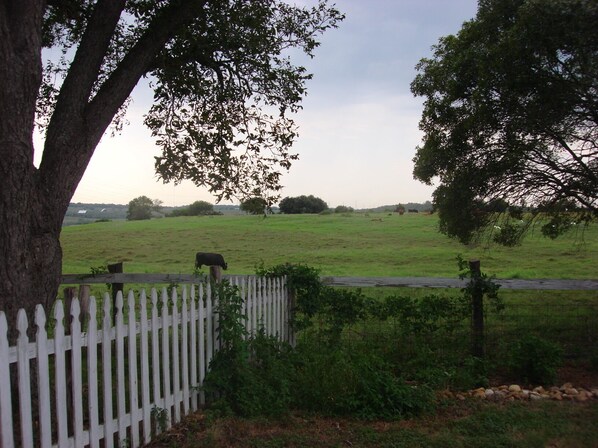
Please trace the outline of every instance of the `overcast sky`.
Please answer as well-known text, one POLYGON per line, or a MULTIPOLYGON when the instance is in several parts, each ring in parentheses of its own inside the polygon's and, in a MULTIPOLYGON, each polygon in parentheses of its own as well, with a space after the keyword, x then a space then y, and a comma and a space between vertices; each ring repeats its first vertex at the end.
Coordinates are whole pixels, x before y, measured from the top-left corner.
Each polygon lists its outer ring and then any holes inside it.
MULTIPOLYGON (((337 7, 347 15, 338 28, 325 34, 313 60, 302 61, 315 76, 308 84, 308 94, 303 103, 304 109, 296 118, 299 128, 299 138, 293 148, 300 158, 282 179, 282 197, 313 194, 325 200, 329 206, 346 205, 356 208, 430 200, 433 189, 412 179, 413 157, 422 135, 418 128, 422 99, 413 97, 408 88, 416 73, 414 68, 419 59, 431 55, 431 48, 441 36, 457 33, 463 22, 474 17, 477 7, 477 0, 336 0, 337 7)), ((139 85, 127 114, 130 123, 118 137, 103 137, 73 198, 72 202, 118 203, 125 204, 137 196, 145 195, 171 206, 187 205, 197 200, 216 201, 206 190, 187 183, 176 186, 158 181, 153 170, 154 157, 160 153, 141 121, 152 100, 148 90, 139 85)))

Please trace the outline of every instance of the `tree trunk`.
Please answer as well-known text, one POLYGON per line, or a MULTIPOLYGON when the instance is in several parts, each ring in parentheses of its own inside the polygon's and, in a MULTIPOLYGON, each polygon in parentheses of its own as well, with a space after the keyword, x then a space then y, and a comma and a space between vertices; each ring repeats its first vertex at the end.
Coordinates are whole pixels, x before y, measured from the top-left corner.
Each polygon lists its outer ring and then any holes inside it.
POLYGON ((42 304, 48 312, 56 297, 62 268, 62 253, 59 240, 63 217, 98 143, 114 116, 175 30, 203 11, 204 0, 176 0, 164 7, 97 92, 93 94, 104 59, 125 4, 125 0, 98 0, 89 18, 67 75, 63 82, 47 129, 42 161, 37 169, 33 162, 34 149, 33 138, 37 98, 42 78, 42 25, 46 2, 42 0, 0 0, 0 310, 6 314, 10 328, 9 341, 14 342, 16 335, 16 316, 19 308, 26 309, 33 334, 35 305, 42 304))
POLYGON ((19 308, 24 308, 27 312, 31 328, 33 324, 33 315, 36 304, 42 304, 46 311, 50 309, 59 287, 62 263, 62 253, 59 241, 62 217, 67 210, 54 199, 41 197, 35 185, 31 180, 32 176, 20 176, 5 172, 0 183, 0 259, 0 309, 6 313, 11 331, 8 339, 15 340, 16 315, 19 308))
POLYGON ((48 296, 47 289, 51 284, 56 289, 56 270, 60 271, 61 261, 58 239, 59 230, 52 226, 52 220, 47 216, 40 215, 42 202, 37 192, 37 171, 33 164, 33 134, 36 99, 42 75, 41 52, 41 27, 43 12, 43 2, 36 1, 11 2, 1 1, 0 7, 0 310, 6 313, 10 329, 9 340, 14 341, 17 309, 24 307, 32 320, 35 303, 47 304, 48 296))

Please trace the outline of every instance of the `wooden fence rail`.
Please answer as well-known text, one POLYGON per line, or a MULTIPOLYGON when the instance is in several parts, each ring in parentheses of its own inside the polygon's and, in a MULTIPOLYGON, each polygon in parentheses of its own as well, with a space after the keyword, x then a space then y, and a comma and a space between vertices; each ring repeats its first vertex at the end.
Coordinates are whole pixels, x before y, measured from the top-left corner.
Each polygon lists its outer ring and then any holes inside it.
MULTIPOLYGON (((113 323, 112 299, 108 294, 104 296, 99 313, 96 298, 90 297, 88 311, 82 315, 78 298, 72 300, 70 310, 65 310, 62 301, 56 301, 49 320, 40 304, 35 310, 35 339, 30 341, 28 334, 30 325, 24 310, 20 310, 16 324, 19 335, 16 345, 10 347, 7 337, 9 324, 4 313, 0 311, 0 444, 3 448, 24 447, 56 448, 77 447, 137 447, 148 442, 153 434, 170 426, 205 403, 206 398, 200 389, 205 378, 210 361, 219 348, 217 304, 218 298, 209 283, 205 287, 202 283, 173 288, 170 295, 165 287, 160 292, 152 288, 148 297, 144 288, 137 297, 131 290, 125 300, 119 291, 116 301, 116 318, 113 323)), ((262 328, 268 334, 293 343, 289 322, 288 294, 284 278, 264 279, 253 277, 230 277, 231 283, 238 287, 244 302, 245 325, 250 335, 262 328)))
MULTIPOLYGON (((439 278, 417 277, 322 277, 322 282, 327 285, 332 286, 359 287, 396 287, 419 288, 463 288, 466 284, 468 280, 462 280, 458 278, 439 278)), ((598 280, 570 280, 548 279, 495 279, 496 283, 500 284, 502 289, 529 290, 598 290, 598 280)))
MULTIPOLYGON (((321 278, 323 283, 330 286, 361 287, 395 287, 418 288, 463 288, 467 281, 456 278, 426 277, 357 277, 323 276, 321 278)), ((78 274, 62 275, 62 284, 105 283, 157 283, 185 283, 197 281, 198 277, 191 274, 104 274, 100 275, 78 274)), ((567 280, 561 279, 495 279, 496 283, 500 284, 503 289, 528 290, 598 290, 598 279, 567 280)), ((223 279, 252 277, 243 275, 237 276, 224 275, 223 279)))

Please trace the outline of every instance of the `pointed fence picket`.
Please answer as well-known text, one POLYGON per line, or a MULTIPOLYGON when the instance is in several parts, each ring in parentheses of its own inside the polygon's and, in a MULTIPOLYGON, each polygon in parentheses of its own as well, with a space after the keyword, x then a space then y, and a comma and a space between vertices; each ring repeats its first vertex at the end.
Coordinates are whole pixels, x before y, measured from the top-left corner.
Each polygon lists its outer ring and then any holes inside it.
MULTIPOLYGON (((34 322, 30 323, 24 310, 20 310, 16 324, 18 332, 16 344, 10 347, 8 340, 9 322, 0 310, 0 448, 120 447, 125 443, 134 448, 149 442, 152 436, 167 428, 206 403, 206 396, 201 389, 211 360, 219 349, 216 287, 200 284, 183 285, 182 290, 152 289, 148 297, 143 289, 137 297, 131 290, 125 299, 120 291, 116 296, 114 313, 110 296, 105 294, 99 307, 95 297, 90 297, 86 311, 82 312, 79 300, 73 299, 69 310, 64 310, 62 301, 57 301, 49 320, 41 304, 35 308, 34 322), (28 334, 30 326, 36 328, 34 340, 30 340, 28 334)), ((249 336, 255 335, 260 327, 268 334, 290 341, 292 332, 288 324, 290 313, 288 295, 284 279, 266 279, 244 276, 230 279, 243 299, 244 324, 249 336)))

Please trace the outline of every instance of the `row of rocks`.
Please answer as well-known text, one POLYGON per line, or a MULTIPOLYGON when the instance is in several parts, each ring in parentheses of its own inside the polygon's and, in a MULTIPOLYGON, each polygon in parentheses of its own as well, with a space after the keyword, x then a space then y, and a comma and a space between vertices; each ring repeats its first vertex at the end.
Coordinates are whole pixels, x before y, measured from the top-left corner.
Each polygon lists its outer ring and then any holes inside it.
POLYGON ((547 389, 541 386, 528 389, 522 387, 516 384, 510 385, 504 385, 488 388, 480 388, 464 392, 454 392, 447 390, 439 392, 439 398, 464 400, 469 397, 473 398, 497 401, 534 400, 548 399, 561 401, 565 400, 583 402, 592 399, 598 399, 598 388, 592 388, 590 389, 574 387, 571 383, 565 383, 560 387, 554 386, 547 389))

